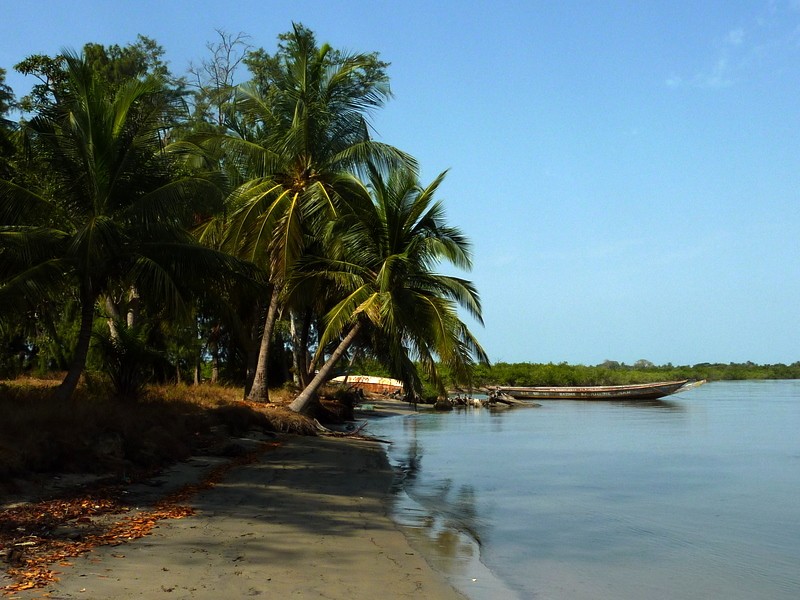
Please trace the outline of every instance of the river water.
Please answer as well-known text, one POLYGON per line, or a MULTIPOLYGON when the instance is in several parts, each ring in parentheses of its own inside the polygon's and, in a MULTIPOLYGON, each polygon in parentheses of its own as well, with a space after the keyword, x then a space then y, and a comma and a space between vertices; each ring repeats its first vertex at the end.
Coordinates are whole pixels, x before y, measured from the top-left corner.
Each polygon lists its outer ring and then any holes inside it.
POLYGON ((387 454, 404 475, 396 496, 395 517, 406 530, 414 546, 461 591, 473 600, 527 598, 563 600, 800 599, 800 381, 714 382, 654 403, 543 401, 541 407, 503 410, 467 409, 444 414, 426 413, 369 422, 370 433, 392 441, 387 454))

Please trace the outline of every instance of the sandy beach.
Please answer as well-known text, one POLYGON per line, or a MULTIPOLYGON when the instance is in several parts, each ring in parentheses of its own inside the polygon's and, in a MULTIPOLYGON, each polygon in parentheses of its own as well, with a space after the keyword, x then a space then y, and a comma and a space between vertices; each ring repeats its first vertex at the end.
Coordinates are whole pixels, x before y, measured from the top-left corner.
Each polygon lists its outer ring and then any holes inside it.
MULTIPOLYGON (((378 443, 348 439, 292 436, 278 439, 283 443, 265 452, 257 462, 232 469, 219 484, 194 496, 189 503, 197 513, 187 518, 163 520, 149 535, 122 545, 100 547, 71 561, 72 566, 58 566, 59 581, 43 589, 15 593, 14 598, 138 598, 210 599, 251 597, 280 598, 326 598, 330 599, 419 598, 455 599, 462 598, 410 545, 388 514, 392 473, 382 449, 378 443)), ((144 504, 194 479, 225 460, 202 457, 174 467, 150 483, 131 488, 131 501, 144 504)))

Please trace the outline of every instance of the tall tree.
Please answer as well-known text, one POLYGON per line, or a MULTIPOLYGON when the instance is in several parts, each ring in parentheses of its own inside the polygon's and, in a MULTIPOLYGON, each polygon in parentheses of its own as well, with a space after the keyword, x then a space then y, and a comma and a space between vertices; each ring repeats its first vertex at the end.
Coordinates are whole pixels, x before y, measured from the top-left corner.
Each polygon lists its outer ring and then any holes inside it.
MULTIPOLYGON (((82 55, 98 80, 108 92, 113 94, 121 86, 133 80, 153 79, 173 92, 176 96, 180 95, 183 82, 173 76, 163 58, 165 51, 157 42, 143 35, 138 35, 136 42, 122 46, 117 45, 107 46, 95 43, 84 44, 82 55)), ((62 54, 51 56, 35 54, 25 58, 13 67, 22 74, 33 77, 39 82, 33 85, 31 92, 20 100, 20 108, 25 112, 35 112, 50 106, 59 101, 69 90, 67 70, 67 57, 62 54)))
POLYGON ((210 125, 220 130, 224 129, 235 94, 236 73, 251 47, 248 41, 249 36, 241 32, 235 35, 229 33, 221 29, 216 29, 218 41, 205 44, 210 56, 197 63, 190 63, 188 86, 193 89, 194 127, 201 127, 210 125))
POLYGON ((25 134, 44 174, 35 184, 27 187, 0 180, 0 305, 4 311, 52 296, 66 288, 74 290, 80 306, 80 328, 68 372, 57 392, 61 398, 70 398, 85 367, 97 300, 112 291, 135 289, 159 299, 166 307, 179 308, 183 302, 184 283, 209 274, 212 268, 233 268, 235 262, 226 255, 197 246, 184 227, 195 213, 194 199, 210 188, 200 179, 176 177, 163 147, 163 130, 175 109, 175 95, 156 78, 134 79, 112 86, 94 70, 86 56, 63 52, 63 82, 54 101, 40 104, 40 113, 25 124, 25 134))
POLYGON ((0 67, 0 177, 9 178, 11 173, 10 159, 14 152, 14 144, 12 140, 12 134, 15 129, 15 124, 9 119, 11 110, 16 106, 15 99, 12 89, 5 82, 6 71, 0 67))
POLYGON ((231 124, 233 134, 206 140, 224 146, 230 159, 237 163, 246 181, 229 196, 228 203, 232 215, 226 243, 236 253, 263 266, 269 272, 270 294, 253 381, 248 398, 255 401, 268 401, 267 369, 271 336, 279 310, 285 298, 285 284, 313 231, 338 214, 340 187, 351 185, 348 174, 364 170, 369 163, 384 166, 404 164, 413 167, 414 160, 396 148, 370 139, 369 112, 383 105, 390 95, 385 66, 374 54, 347 54, 336 51, 326 44, 318 45, 313 32, 296 23, 291 32, 283 36, 276 55, 270 56, 262 51, 248 55, 247 64, 257 75, 250 84, 239 87, 236 98, 237 120, 231 124))
POLYGON ((289 407, 297 412, 313 411, 318 388, 330 378, 338 361, 357 340, 371 346, 386 361, 391 374, 404 380, 407 393, 414 394, 422 390, 416 367, 417 362, 440 390, 445 391, 437 370, 437 360, 446 364, 457 379, 468 379, 475 360, 486 362, 488 357, 457 313, 460 306, 482 323, 479 296, 472 283, 463 279, 437 273, 432 269, 442 260, 460 268, 471 268, 469 243, 459 230, 446 224, 442 204, 433 197, 444 176, 444 172, 429 186, 420 187, 415 173, 406 169, 394 169, 386 180, 373 168, 370 179, 371 199, 366 191, 349 196, 349 211, 330 227, 327 256, 309 260, 308 270, 297 278, 298 284, 310 277, 321 277, 341 292, 342 298, 328 313, 320 347, 332 341, 338 342, 331 355, 312 380, 289 407))

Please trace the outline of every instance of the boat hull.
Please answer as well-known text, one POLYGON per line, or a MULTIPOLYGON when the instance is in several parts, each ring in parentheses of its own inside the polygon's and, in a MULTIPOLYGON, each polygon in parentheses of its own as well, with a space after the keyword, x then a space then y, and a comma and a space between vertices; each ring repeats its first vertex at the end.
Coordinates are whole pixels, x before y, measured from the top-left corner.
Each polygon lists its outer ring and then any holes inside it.
POLYGON ((673 394, 690 384, 689 380, 627 385, 603 386, 529 387, 517 387, 501 386, 496 389, 497 393, 505 394, 519 400, 653 400, 673 394))
POLYGON ((360 389, 366 392, 389 395, 390 394, 401 394, 403 391, 403 385, 401 381, 394 379, 383 377, 360 375, 350 375, 346 376, 340 376, 331 380, 332 384, 346 385, 351 388, 356 389, 360 389))

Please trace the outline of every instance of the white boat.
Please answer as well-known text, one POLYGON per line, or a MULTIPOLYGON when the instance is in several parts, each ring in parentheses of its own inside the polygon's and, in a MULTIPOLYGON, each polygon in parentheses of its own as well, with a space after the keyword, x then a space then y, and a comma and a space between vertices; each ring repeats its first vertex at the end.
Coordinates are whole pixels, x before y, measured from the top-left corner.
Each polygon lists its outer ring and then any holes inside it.
POLYGON ((390 378, 364 375, 349 375, 347 376, 340 376, 332 379, 330 383, 342 385, 356 389, 362 389, 363 391, 381 394, 398 394, 403 392, 403 383, 398 380, 390 378))

